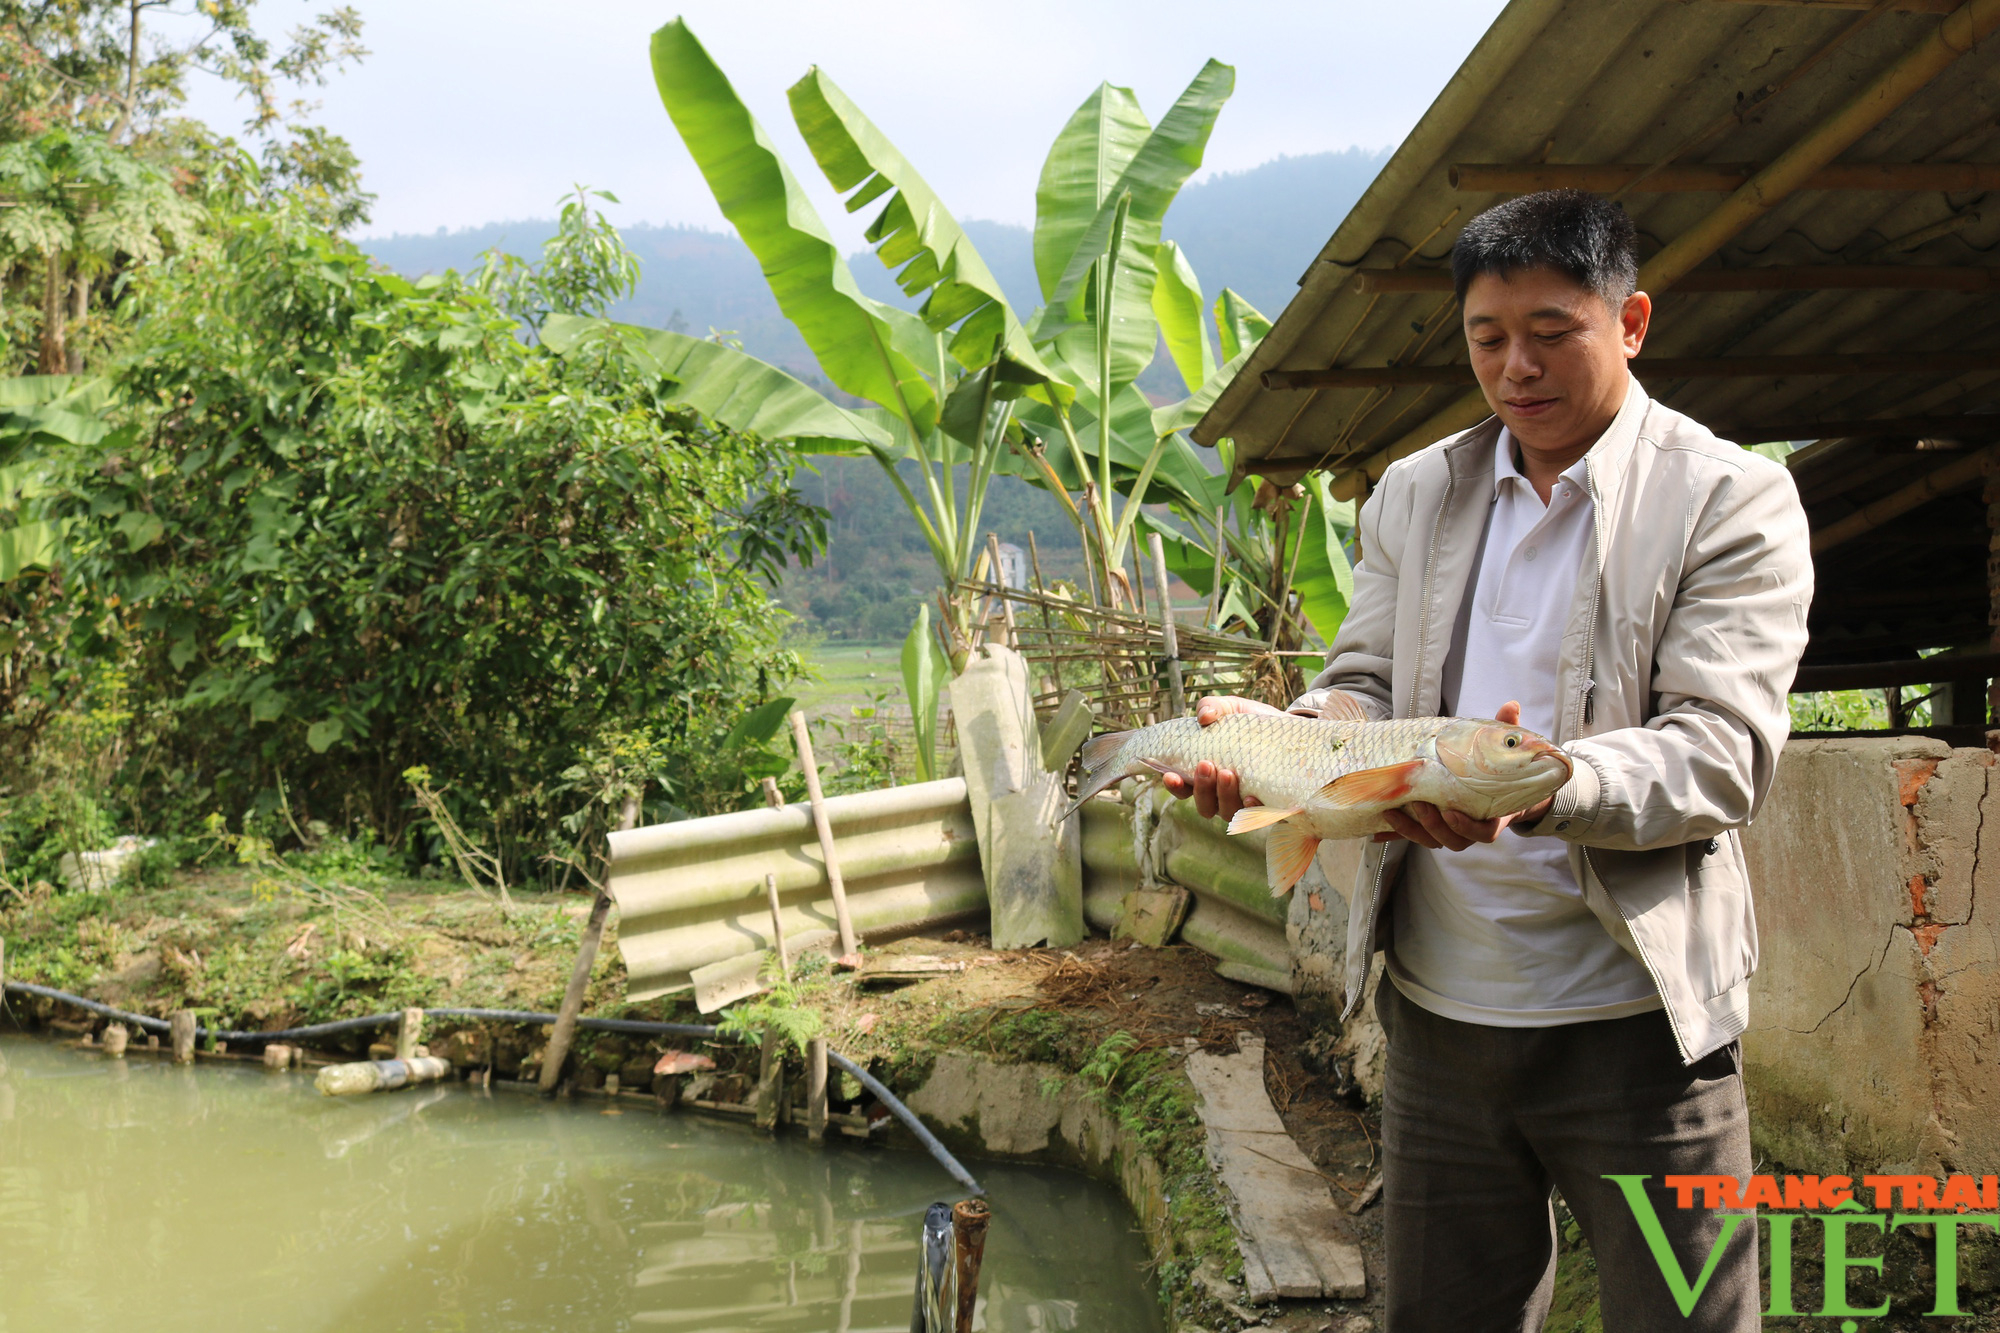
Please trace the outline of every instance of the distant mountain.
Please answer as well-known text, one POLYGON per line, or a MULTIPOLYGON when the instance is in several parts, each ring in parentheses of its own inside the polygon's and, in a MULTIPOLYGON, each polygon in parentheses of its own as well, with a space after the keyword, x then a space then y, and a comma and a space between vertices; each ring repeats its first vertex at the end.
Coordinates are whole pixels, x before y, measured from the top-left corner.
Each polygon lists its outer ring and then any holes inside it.
MULTIPOLYGON (((1184 189, 1168 215, 1165 233, 1185 250, 1210 300, 1228 285, 1273 319, 1290 299, 1299 277, 1386 159, 1389 151, 1357 149, 1276 159, 1245 171, 1223 174, 1184 189)), ((622 231, 643 266, 639 290, 612 312, 615 318, 702 335, 714 330, 731 332, 749 352, 817 380, 817 368, 801 337, 778 311, 754 258, 734 235, 697 228, 641 224, 622 231)), ((485 250, 496 247, 531 258, 554 228, 550 219, 493 223, 460 231, 394 235, 361 241, 363 248, 390 268, 410 276, 473 265, 485 250)), ((970 219, 963 224, 1015 309, 1024 317, 1041 303, 1029 228, 970 219)), ((913 308, 875 256, 866 252, 849 257, 860 287, 876 298, 913 308)), ((1176 377, 1163 365, 1143 383, 1169 392, 1176 377)))

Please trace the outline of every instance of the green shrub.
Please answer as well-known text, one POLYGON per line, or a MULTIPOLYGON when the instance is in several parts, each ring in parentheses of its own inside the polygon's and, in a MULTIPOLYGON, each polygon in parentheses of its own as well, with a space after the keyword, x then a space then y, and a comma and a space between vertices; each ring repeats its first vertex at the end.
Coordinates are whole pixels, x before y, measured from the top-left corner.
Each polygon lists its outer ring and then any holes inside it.
MULTIPOLYGON (((607 295, 548 282, 471 282, 452 275, 407 283, 296 214, 238 218, 211 253, 181 257, 132 294, 118 430, 59 456, 53 513, 68 523, 70 549, 62 576, 74 660, 119 663, 131 699, 116 793, 157 825, 191 827, 218 808, 237 820, 288 817, 379 834, 389 849, 406 849, 417 813, 401 774, 427 764, 459 824, 495 845, 513 881, 540 872, 566 807, 560 776, 606 735, 643 735, 657 750, 665 796, 695 814, 736 807, 755 794, 748 756, 727 744, 736 721, 798 670, 767 587, 790 557, 809 558, 823 538, 817 513, 789 491, 793 455, 665 405, 661 385, 636 381, 616 351, 556 358, 523 336, 523 294, 588 309, 607 295)), ((340 854, 380 869, 375 849, 348 845, 340 854)))

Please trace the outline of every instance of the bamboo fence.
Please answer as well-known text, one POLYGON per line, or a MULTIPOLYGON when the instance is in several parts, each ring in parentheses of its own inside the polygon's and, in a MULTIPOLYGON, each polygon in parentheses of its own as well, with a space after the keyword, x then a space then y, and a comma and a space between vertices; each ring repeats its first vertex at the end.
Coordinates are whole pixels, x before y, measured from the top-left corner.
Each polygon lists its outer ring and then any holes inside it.
POLYGON ((980 641, 1006 642, 1027 658, 1033 670, 1036 710, 1052 711, 1070 689, 1080 690, 1093 702, 1099 730, 1138 727, 1174 716, 1170 664, 1178 661, 1187 708, 1207 694, 1237 694, 1283 707, 1303 691, 1302 659, 1319 658, 1318 651, 1281 651, 1268 643, 1174 618, 1171 653, 1161 611, 1172 612, 1156 578, 1151 607, 1105 607, 1041 587, 1039 578, 1026 590, 990 581, 964 581, 958 590, 984 599, 974 632, 980 641))

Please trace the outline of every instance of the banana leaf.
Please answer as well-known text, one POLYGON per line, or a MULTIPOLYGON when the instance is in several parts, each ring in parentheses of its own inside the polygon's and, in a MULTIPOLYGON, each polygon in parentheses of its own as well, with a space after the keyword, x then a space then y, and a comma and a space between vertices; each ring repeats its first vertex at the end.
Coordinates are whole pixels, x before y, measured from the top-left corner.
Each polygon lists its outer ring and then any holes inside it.
POLYGON ((861 454, 871 445, 885 448, 894 442, 889 432, 860 414, 841 407, 779 369, 729 346, 683 334, 587 317, 551 313, 542 325, 541 340, 557 355, 568 356, 606 336, 615 338, 615 352, 645 371, 675 384, 669 397, 727 428, 792 443, 803 452, 817 454, 861 454))
POLYGON ((1017 384, 1045 383, 1050 376, 977 249, 921 174, 828 76, 815 67, 787 92, 795 122, 831 186, 847 197, 847 209, 854 212, 888 193, 890 198, 865 235, 907 296, 929 293, 921 312, 927 325, 937 333, 959 327, 950 351, 966 369, 980 369, 999 357, 1008 368, 1002 378, 1017 384))
MULTIPOLYGON (((1353 571, 1342 544, 1341 518, 1345 507, 1330 496, 1327 473, 1313 473, 1307 482, 1314 496, 1309 513, 1302 516, 1299 527, 1301 538, 1293 587, 1300 597, 1301 612, 1321 639, 1330 646, 1350 606, 1353 593, 1353 571)), ((1351 529, 1351 506, 1345 509, 1351 529)))
POLYGON ((683 20, 676 20, 655 31, 651 50, 653 69, 663 103, 723 212, 756 257, 782 312, 799 330, 829 379, 842 389, 898 411, 922 433, 934 426, 938 404, 922 370, 928 364, 936 371, 935 337, 922 319, 863 295, 826 227, 764 131, 683 20))
POLYGON ((905 640, 901 655, 901 667, 915 740, 917 781, 932 781, 938 776, 936 733, 937 708, 943 683, 950 678, 950 665, 932 630, 928 604, 919 603, 917 619, 905 640))
MULTIPOLYGON (((1099 195, 1087 225, 1078 233, 1066 219, 1060 234, 1076 238, 1062 267, 1032 334, 1038 346, 1048 342, 1095 344, 1093 283, 1102 280, 1096 265, 1109 247, 1119 200, 1130 200, 1123 242, 1119 249, 1111 312, 1113 385, 1129 382, 1149 365, 1157 348, 1152 300, 1156 277, 1154 253, 1161 241, 1161 222, 1179 189, 1199 166, 1217 116, 1233 90, 1234 70, 1211 59, 1132 155, 1105 193, 1099 195)), ((1080 208, 1085 195, 1077 189, 1064 200, 1068 207, 1080 208)), ((1063 356, 1074 365, 1087 359, 1066 345, 1063 356)), ((1038 244, 1038 272, 1045 273, 1038 244)), ((1101 170, 1091 178, 1101 181, 1101 170)))
POLYGON ((1188 430, 1200 421, 1219 395, 1236 378, 1254 350, 1254 342, 1209 376, 1196 391, 1180 401, 1152 410, 1152 425, 1155 432, 1164 435, 1188 430))
POLYGON ((1272 322, 1233 289, 1225 287, 1215 302, 1214 314, 1224 359, 1233 360, 1254 348, 1271 329, 1272 322))
POLYGON ((1175 242, 1166 241, 1156 248, 1154 255, 1157 277, 1151 304, 1169 353, 1184 382, 1193 393, 1209 383, 1217 368, 1206 330, 1204 303, 1199 281, 1187 259, 1175 242))
POLYGON ((1051 147, 1037 184, 1033 255, 1043 301, 1051 298, 1101 204, 1114 196, 1117 181, 1152 131, 1131 89, 1101 84, 1068 120, 1051 147))

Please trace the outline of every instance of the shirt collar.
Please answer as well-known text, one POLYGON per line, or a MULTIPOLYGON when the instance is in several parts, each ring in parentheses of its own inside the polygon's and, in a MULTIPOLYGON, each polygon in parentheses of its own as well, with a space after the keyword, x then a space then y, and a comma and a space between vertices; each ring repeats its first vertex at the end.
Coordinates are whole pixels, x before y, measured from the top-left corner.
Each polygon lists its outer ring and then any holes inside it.
MULTIPOLYGON (((1515 462, 1515 445, 1510 431, 1502 425, 1497 435, 1494 448, 1493 481, 1493 499, 1497 500, 1510 479, 1531 490, 1530 484, 1515 462)), ((1560 475, 1580 489, 1585 488, 1585 458, 1581 457, 1560 475)))

